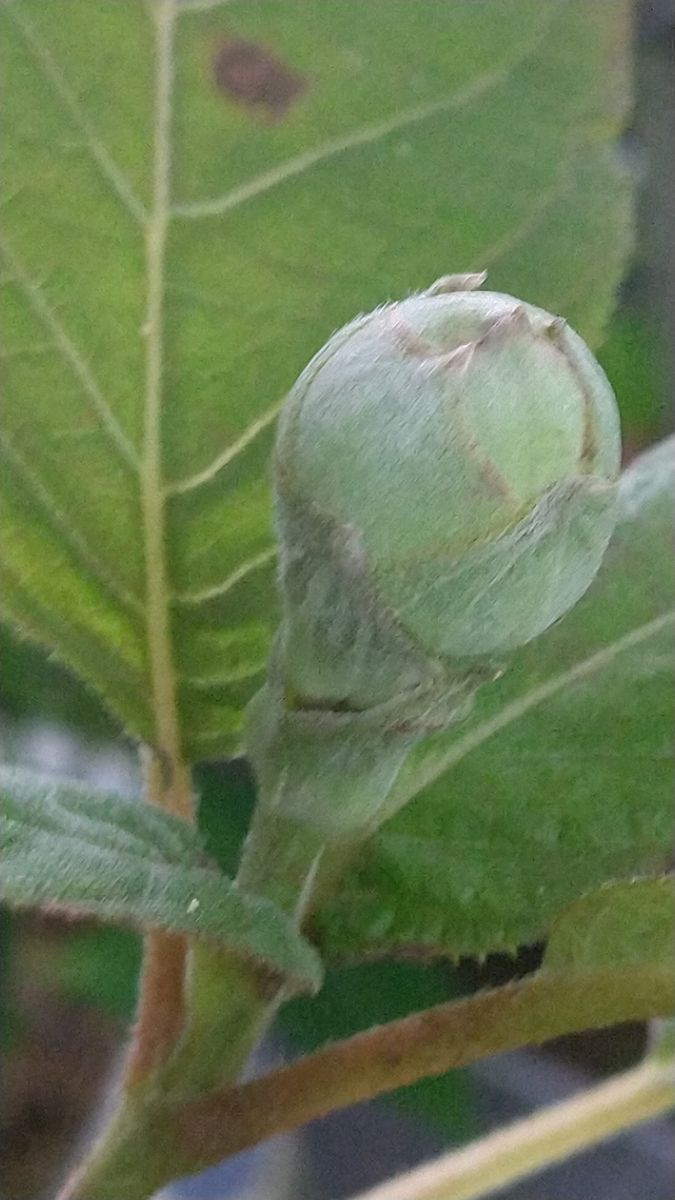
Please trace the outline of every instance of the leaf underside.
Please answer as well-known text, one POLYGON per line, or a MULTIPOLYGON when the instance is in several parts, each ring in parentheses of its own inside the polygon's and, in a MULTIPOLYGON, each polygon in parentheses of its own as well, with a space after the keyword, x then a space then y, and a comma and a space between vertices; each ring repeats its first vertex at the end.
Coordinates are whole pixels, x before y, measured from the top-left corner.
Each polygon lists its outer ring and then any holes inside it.
POLYGON ((624 115, 628 5, 571 0, 504 0, 442 5, 430 0, 399 6, 393 23, 389 0, 347 6, 342 0, 263 0, 259 3, 140 4, 135 0, 84 6, 77 0, 12 0, 0 8, 5 67, 2 266, 5 394, 0 427, 0 606, 9 622, 48 647, 97 688, 131 734, 153 743, 174 717, 188 760, 221 756, 237 745, 243 706, 259 684, 276 614, 266 468, 277 404, 300 369, 333 329, 359 311, 426 285, 441 272, 489 268, 491 284, 563 314, 592 342, 599 340, 629 241, 629 191, 610 146, 624 115))
POLYGON ((281 912, 270 902, 244 894, 208 863, 193 829, 151 806, 113 796, 93 794, 77 786, 16 769, 0 768, 0 900, 16 906, 47 906, 53 910, 202 936, 256 959, 300 990, 314 990, 320 981, 320 962, 310 946, 297 936, 281 912))
POLYGON ((315 919, 320 943, 326 956, 341 958, 404 950, 455 957, 515 949, 544 937, 561 910, 604 882, 662 870, 671 855, 675 822, 672 803, 672 757, 674 632, 672 556, 667 552, 672 521, 675 438, 639 457, 621 479, 619 525, 601 571, 589 593, 564 621, 519 653, 502 680, 481 692, 474 715, 460 730, 431 739, 406 765, 398 786, 414 799, 360 852, 333 898, 327 901, 315 919))

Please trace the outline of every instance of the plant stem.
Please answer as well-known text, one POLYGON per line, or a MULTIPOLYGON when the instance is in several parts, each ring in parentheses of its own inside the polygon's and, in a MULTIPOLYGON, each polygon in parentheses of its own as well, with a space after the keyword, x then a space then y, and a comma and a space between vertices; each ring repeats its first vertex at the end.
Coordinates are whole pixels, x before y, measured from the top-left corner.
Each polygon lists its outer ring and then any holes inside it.
POLYGON ((540 1043, 565 1034, 671 1012, 675 1006, 675 981, 669 967, 648 968, 642 965, 568 974, 545 972, 467 999, 443 1004, 330 1045, 262 1078, 179 1105, 171 1116, 169 1137, 177 1141, 192 1161, 193 1171, 330 1112, 478 1060, 490 1054, 540 1043))
MULTIPOLYGON (((158 1177, 166 1151, 158 1158, 158 1151, 152 1149, 153 1100, 156 1094, 157 1073, 175 1046, 184 1024, 186 939, 180 935, 157 931, 146 934, 135 1027, 124 1070, 117 1107, 90 1154, 60 1192, 58 1200, 120 1200, 143 1200, 164 1181, 158 1177)), ((189 774, 184 771, 172 772, 168 781, 171 793, 167 799, 165 766, 154 753, 147 749, 142 755, 145 801, 173 811, 179 806, 185 810, 192 805, 189 774)))
MULTIPOLYGON (((184 987, 186 952, 186 939, 180 935, 151 930, 145 937, 144 959, 140 981, 136 1023, 125 1072, 124 1088, 132 1088, 141 1082, 166 1059, 181 1033, 185 1015, 184 987)), ((162 767, 156 757, 149 750, 143 755, 145 801, 165 808, 162 784, 162 767)), ((188 777, 184 776, 187 793, 182 801, 184 807, 192 803, 188 777)))
POLYGON ((145 1102, 144 1089, 140 1088, 126 1096, 124 1104, 117 1110, 92 1154, 68 1180, 56 1200, 146 1200, 170 1180, 190 1171, 190 1163, 182 1161, 179 1145, 167 1142, 160 1109, 154 1110, 145 1102))
POLYGON ((140 982, 136 1021, 124 1078, 124 1088, 132 1088, 149 1076, 166 1058, 181 1033, 184 1017, 184 983, 186 950, 185 939, 178 935, 154 931, 146 935, 140 982))
POLYGON ((109 1130, 104 1144, 82 1176, 61 1194, 59 1200, 141 1200, 181 1174, 193 1174, 237 1152, 329 1112, 477 1060, 491 1053, 539 1043, 563 1034, 671 1012, 675 1004, 675 983, 670 969, 639 966, 607 969, 571 975, 546 972, 461 1001, 444 1004, 328 1046, 262 1078, 186 1102, 162 1104, 160 1097, 141 1088, 131 1094, 109 1130))
MULTIPOLYGON (((195 942, 191 952, 185 1005, 183 997, 183 939, 167 942, 168 935, 151 935, 147 948, 136 1034, 125 1076, 119 1108, 87 1162, 68 1183, 58 1200, 143 1200, 179 1174, 197 1170, 190 1145, 175 1128, 169 1101, 190 1098, 236 1078, 259 1037, 264 1033, 286 995, 286 989, 254 963, 195 942)), ((299 927, 311 900, 323 844, 314 832, 278 816, 258 813, 253 819, 237 883, 275 901, 293 916, 299 927)), ((146 763, 146 796, 161 802, 162 765, 151 758, 146 763)))
MULTIPOLYGON (((186 1098, 235 1080, 253 1049, 268 1028, 288 994, 283 985, 252 963, 204 944, 194 943, 191 950, 188 979, 188 1022, 180 1045, 158 1081, 164 1093, 174 1098, 186 1098)), ((292 917, 298 929, 312 902, 318 866, 323 854, 323 842, 315 831, 273 812, 256 810, 247 839, 236 881, 241 888, 271 900, 292 917)))
POLYGON ((603 1139, 675 1108, 675 1076, 672 1064, 649 1061, 563 1102, 549 1107, 433 1162, 362 1194, 357 1200, 478 1200, 530 1174, 595 1144, 603 1139))
POLYGON ((326 846, 319 831, 308 825, 294 821, 272 810, 258 807, 254 813, 250 830, 245 843, 237 879, 241 888, 266 897, 274 902, 293 919, 298 929, 311 907, 318 870, 326 846))

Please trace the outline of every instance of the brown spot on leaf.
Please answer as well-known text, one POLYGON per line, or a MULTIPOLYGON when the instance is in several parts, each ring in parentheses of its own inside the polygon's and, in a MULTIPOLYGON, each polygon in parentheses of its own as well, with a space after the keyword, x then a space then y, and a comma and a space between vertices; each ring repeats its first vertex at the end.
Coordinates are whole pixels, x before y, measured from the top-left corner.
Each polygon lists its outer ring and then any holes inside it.
POLYGON ((213 76, 216 87, 236 103, 248 108, 259 110, 271 120, 282 120, 291 105, 306 90, 306 81, 298 74, 291 71, 269 51, 257 44, 243 39, 231 38, 221 44, 213 59, 213 76))

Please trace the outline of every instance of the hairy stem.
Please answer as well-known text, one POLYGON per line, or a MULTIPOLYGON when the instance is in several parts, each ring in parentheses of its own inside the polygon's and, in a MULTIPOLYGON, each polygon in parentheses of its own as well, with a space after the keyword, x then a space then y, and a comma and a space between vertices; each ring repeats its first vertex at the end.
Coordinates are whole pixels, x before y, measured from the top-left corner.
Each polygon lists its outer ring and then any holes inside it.
POLYGON ((530 978, 457 1002, 446 1003, 328 1046, 262 1078, 178 1106, 169 1127, 196 1170, 327 1113, 475 1061, 490 1054, 539 1043, 564 1034, 672 1012, 675 1005, 675 982, 669 969, 640 967, 615 968, 569 975, 542 972, 530 978))
POLYGON ((91 1171, 84 1173, 59 1200, 142 1200, 179 1175, 197 1172, 237 1152, 329 1112, 499 1052, 549 1040, 563 1034, 671 1012, 675 1006, 675 984, 670 969, 639 966, 590 971, 572 976, 546 972, 463 1001, 443 1004, 329 1046, 282 1069, 248 1083, 179 1103, 162 1103, 158 1096, 147 1106, 141 1090, 131 1094, 129 1103, 118 1115, 91 1171))
MULTIPOLYGON (((160 1080, 163 1090, 173 1097, 186 1097, 221 1086, 236 1079, 254 1047, 269 1027, 287 994, 283 985, 252 963, 204 944, 195 943, 191 949, 188 976, 188 1021, 182 1041, 160 1080)), ((319 864, 323 854, 323 843, 317 833, 278 814, 258 809, 254 816, 236 879, 240 888, 273 901, 292 918, 299 929, 312 903, 319 864)))
POLYGON ((162 1120, 162 1110, 146 1104, 142 1089, 127 1096, 126 1103, 117 1110, 94 1153, 70 1178, 56 1200, 146 1200, 169 1181, 190 1171, 190 1161, 181 1159, 181 1146, 167 1141, 167 1133, 162 1120))
POLYGON ((549 1107, 469 1145, 361 1195, 357 1200, 475 1200, 593 1145, 602 1140, 675 1107, 675 1077, 672 1063, 649 1061, 563 1102, 549 1107))
POLYGON ((132 1088, 149 1076, 166 1058, 181 1033, 184 1017, 184 985, 186 950, 185 939, 178 935, 156 931, 148 934, 145 940, 143 965, 141 974, 137 1016, 124 1081, 125 1088, 132 1088))
MULTIPOLYGON (((135 1028, 124 1071, 116 1110, 84 1163, 67 1182, 57 1200, 94 1200, 107 1194, 108 1185, 118 1189, 117 1196, 132 1200, 137 1196, 142 1200, 154 1190, 154 1177, 158 1168, 157 1153, 150 1153, 152 1110, 152 1101, 156 1093, 157 1072, 167 1060, 181 1033, 185 1018, 185 988, 186 938, 176 934, 154 931, 146 935, 135 1028)), ((171 777, 172 788, 171 803, 166 804, 164 764, 148 750, 143 757, 146 802, 172 808, 175 800, 176 774, 171 777)), ((191 795, 189 791, 181 800, 184 807, 191 806, 191 795)), ((185 772, 181 777, 189 788, 189 776, 185 772)))
MULTIPOLYGON (((186 939, 180 935, 156 931, 146 934, 136 1022, 125 1075, 124 1088, 132 1088, 150 1075, 166 1059, 181 1033, 185 1016, 184 980, 187 948, 186 939)), ((167 804, 163 788, 163 765, 148 751, 144 756, 145 798, 147 802, 170 808, 175 807, 176 775, 172 777, 171 805, 167 804)), ((185 793, 181 798, 181 805, 185 809, 192 806, 189 777, 185 772, 182 776, 185 793)))

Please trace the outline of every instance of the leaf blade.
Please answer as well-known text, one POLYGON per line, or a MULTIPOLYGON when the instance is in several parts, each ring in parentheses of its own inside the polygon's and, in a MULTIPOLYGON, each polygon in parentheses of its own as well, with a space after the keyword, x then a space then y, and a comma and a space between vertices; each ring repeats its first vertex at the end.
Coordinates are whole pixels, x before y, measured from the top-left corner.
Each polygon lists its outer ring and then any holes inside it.
POLYGON ((18 769, 0 768, 0 897, 14 907, 45 905, 79 915, 144 925, 209 939, 256 960, 285 977, 299 990, 313 990, 320 981, 320 963, 313 949, 297 935, 282 913, 268 901, 246 894, 207 863, 195 830, 151 806, 96 793, 18 769))
POLYGON ((13 326, 0 456, 21 504, 6 500, 9 532, 2 547, 6 618, 48 646, 98 688, 133 734, 158 745, 181 738, 187 759, 220 756, 237 746, 243 708, 259 682, 277 613, 266 467, 279 398, 334 326, 389 297, 425 285, 443 269, 490 265, 492 283, 564 312, 592 339, 600 334, 628 241, 628 189, 607 149, 625 110, 626 7, 508 0, 439 7, 431 0, 405 7, 393 32, 385 0, 375 0, 347 18, 343 5, 288 0, 241 6, 116 3, 86 13, 72 0, 15 0, 0 11, 7 50, 8 158, 6 327, 13 326), (268 97, 239 91, 218 61, 243 49, 268 73, 268 97), (575 255, 559 231, 573 224, 575 255), (117 658, 134 665, 121 680, 117 658), (17 481, 19 460, 32 472, 17 481), (152 417, 143 406, 151 383, 152 417))

